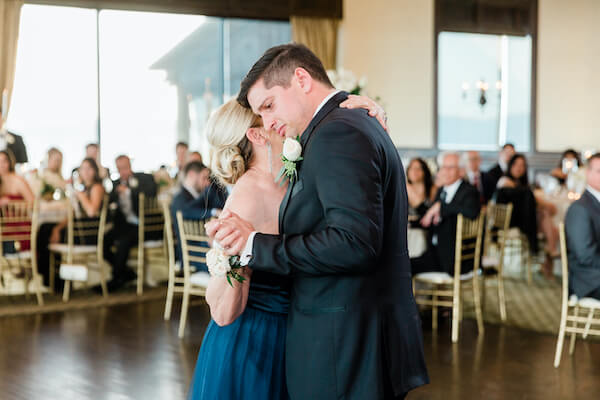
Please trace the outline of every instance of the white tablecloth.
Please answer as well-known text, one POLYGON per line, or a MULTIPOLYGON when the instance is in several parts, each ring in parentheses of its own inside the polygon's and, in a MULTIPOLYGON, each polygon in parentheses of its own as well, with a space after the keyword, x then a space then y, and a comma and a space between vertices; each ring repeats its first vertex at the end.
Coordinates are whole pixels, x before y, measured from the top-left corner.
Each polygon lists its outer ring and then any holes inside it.
POLYGON ((415 258, 420 256, 426 251, 427 247, 427 235, 425 230, 420 228, 413 228, 409 226, 407 232, 408 250, 410 258, 415 258))

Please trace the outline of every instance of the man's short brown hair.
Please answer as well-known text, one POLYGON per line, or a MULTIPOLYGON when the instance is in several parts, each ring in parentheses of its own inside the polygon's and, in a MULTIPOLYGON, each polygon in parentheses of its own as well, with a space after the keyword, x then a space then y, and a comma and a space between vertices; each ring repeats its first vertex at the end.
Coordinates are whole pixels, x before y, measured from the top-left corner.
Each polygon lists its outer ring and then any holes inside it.
POLYGON ((237 100, 243 107, 250 108, 247 97, 250 89, 259 79, 263 78, 265 86, 269 89, 276 85, 286 87, 290 86, 291 78, 296 68, 300 67, 306 70, 311 76, 314 79, 329 87, 333 86, 320 59, 309 49, 305 45, 293 43, 273 47, 267 50, 259 60, 255 63, 242 81, 239 94, 237 100))

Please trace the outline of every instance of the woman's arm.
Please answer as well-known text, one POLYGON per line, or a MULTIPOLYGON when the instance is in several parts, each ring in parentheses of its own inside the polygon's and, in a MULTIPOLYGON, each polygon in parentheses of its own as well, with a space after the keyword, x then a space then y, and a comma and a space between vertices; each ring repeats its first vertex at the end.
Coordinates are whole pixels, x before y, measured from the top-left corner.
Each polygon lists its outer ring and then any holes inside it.
MULTIPOLYGON (((246 307, 249 291, 251 273, 249 269, 245 268, 240 273, 247 279, 242 283, 232 280, 233 287, 230 285, 225 277, 212 277, 206 292, 206 300, 209 306, 212 319, 220 326, 230 325, 242 314, 246 307)), ((259 211, 263 204, 255 195, 256 191, 255 185, 245 177, 241 178, 234 188, 226 203, 224 208, 243 215, 250 220, 255 220, 257 215, 262 215, 259 211)))
POLYGON ((29 185, 25 179, 21 177, 18 177, 19 187, 19 192, 26 202, 33 204, 35 200, 35 196, 32 191, 29 185))
POLYGON ((373 100, 366 96, 354 95, 349 95, 347 100, 341 103, 340 102, 340 107, 349 109, 356 108, 362 108, 368 110, 368 114, 372 117, 375 117, 385 130, 388 131, 387 122, 387 116, 383 108, 373 100))
POLYGON ((94 184, 91 189, 89 199, 85 192, 76 192, 77 197, 86 213, 90 217, 96 217, 99 215, 100 209, 104 194, 104 189, 101 184, 94 184))

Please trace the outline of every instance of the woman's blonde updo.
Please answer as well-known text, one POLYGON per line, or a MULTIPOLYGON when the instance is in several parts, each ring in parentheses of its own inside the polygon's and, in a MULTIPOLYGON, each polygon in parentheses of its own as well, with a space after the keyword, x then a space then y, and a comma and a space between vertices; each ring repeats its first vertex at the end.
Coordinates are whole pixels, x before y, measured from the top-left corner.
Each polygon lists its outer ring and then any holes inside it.
POLYGON ((232 99, 217 109, 211 116, 206 127, 206 135, 210 148, 210 164, 213 174, 226 184, 235 184, 240 177, 245 173, 252 158, 252 147, 245 134, 249 128, 259 125, 261 119, 249 109, 242 107, 236 100, 232 99))

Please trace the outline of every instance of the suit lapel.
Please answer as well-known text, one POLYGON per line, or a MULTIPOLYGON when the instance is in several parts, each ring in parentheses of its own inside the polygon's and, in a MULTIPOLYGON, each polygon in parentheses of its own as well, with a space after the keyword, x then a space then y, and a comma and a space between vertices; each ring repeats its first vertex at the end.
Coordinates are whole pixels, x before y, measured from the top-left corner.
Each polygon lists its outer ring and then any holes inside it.
MULTIPOLYGON (((305 157, 305 150, 314 131, 321 121, 333 110, 338 107, 340 103, 348 97, 348 92, 340 91, 327 101, 315 116, 314 116, 309 125, 302 134, 300 138, 300 143, 303 149, 302 156, 305 157)), ((283 234, 283 221, 291 196, 295 182, 289 184, 285 195, 280 206, 279 213, 279 232, 283 234)), ((299 173, 301 162, 297 164, 299 173)))

